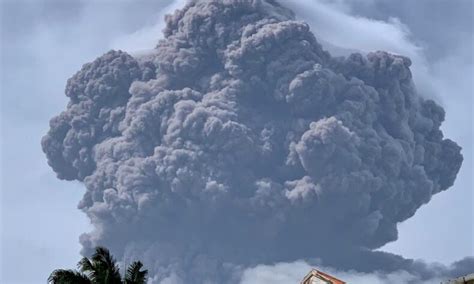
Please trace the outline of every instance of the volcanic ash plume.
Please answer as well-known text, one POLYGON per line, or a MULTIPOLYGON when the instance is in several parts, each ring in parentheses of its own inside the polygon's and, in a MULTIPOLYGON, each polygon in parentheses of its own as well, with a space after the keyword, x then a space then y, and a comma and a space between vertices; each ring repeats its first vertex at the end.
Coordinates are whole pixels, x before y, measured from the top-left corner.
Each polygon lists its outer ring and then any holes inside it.
MULTIPOLYGON (((203 283, 232 282, 239 269, 261 263, 317 258, 327 265, 361 271, 408 269, 415 270, 416 263, 397 256, 371 251, 397 239, 397 224, 410 217, 435 194, 452 186, 462 162, 460 148, 455 142, 444 138, 440 128, 445 114, 441 106, 416 94, 409 68, 411 61, 407 58, 381 52, 335 59, 322 49, 306 23, 295 20, 292 12, 272 0, 195 0, 166 18, 165 36, 151 55, 135 58, 122 51, 111 51, 87 64, 67 82, 66 93, 70 100, 65 111, 50 121, 51 128, 41 142, 50 165, 61 179, 81 181, 88 188, 79 206, 89 217, 95 229, 81 237, 85 255, 96 245, 106 245, 122 259, 143 258, 157 281, 171 276, 177 282, 193 279, 203 283)), ((430 273, 425 267, 420 273, 430 273)))

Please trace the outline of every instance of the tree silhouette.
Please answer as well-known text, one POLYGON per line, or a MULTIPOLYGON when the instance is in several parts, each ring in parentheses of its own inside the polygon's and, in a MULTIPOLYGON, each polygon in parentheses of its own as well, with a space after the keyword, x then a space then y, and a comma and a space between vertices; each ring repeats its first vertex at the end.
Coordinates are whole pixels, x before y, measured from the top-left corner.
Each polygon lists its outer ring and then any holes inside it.
POLYGON ((55 284, 146 284, 147 278, 148 270, 142 270, 143 264, 139 261, 133 262, 127 269, 123 280, 115 260, 109 251, 109 250, 103 247, 97 247, 91 258, 84 257, 79 261, 78 266, 79 271, 73 270, 57 269, 52 272, 48 279, 48 283, 55 284))

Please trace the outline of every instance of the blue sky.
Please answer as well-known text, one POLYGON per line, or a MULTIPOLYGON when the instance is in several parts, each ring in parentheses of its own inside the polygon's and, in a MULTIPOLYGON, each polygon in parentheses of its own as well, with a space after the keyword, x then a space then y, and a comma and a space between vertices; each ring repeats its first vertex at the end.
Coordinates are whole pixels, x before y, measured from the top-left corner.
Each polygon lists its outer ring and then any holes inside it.
MULTIPOLYGON (((79 235, 89 230, 89 221, 76 207, 84 191, 81 184, 59 181, 48 166, 40 145, 40 139, 47 132, 49 119, 63 109, 67 101, 64 92, 65 81, 84 64, 112 48, 120 48, 138 53, 142 48, 151 47, 159 36, 162 15, 168 5, 180 5, 171 1, 96 1, 2 0, 1 5, 1 193, 1 244, 0 283, 36 283, 43 280, 56 267, 74 267, 79 257, 79 235)), ((300 17, 307 20, 329 50, 345 53, 340 47, 365 51, 384 49, 408 55, 414 60, 415 81, 420 92, 437 100, 447 110, 447 118, 444 128, 445 134, 463 146, 465 160, 457 181, 453 188, 434 197, 430 203, 421 208, 413 218, 400 225, 400 240, 387 245, 384 249, 410 257, 446 263, 474 254, 473 210, 473 119, 472 115, 473 35, 472 2, 468 0, 444 1, 400 1, 396 6, 388 1, 378 0, 334 1, 330 5, 325 1, 294 0, 288 1, 300 17), (354 40, 353 33, 361 34, 364 41, 354 40), (464 234, 452 234, 461 230, 464 234)))

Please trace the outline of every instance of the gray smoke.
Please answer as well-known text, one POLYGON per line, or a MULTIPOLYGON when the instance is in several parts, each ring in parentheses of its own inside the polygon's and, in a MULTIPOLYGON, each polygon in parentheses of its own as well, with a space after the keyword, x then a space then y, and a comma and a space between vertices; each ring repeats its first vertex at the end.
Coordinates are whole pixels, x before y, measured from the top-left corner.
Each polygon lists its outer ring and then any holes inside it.
POLYGON ((449 274, 459 267, 474 263, 470 258, 453 268, 434 269, 423 263, 372 250, 397 239, 397 224, 410 217, 435 194, 449 188, 453 183, 463 160, 458 144, 443 137, 440 126, 444 119, 444 110, 434 102, 418 95, 413 84, 409 58, 378 51, 365 56, 356 53, 346 58, 333 58, 319 44, 306 23, 295 20, 293 13, 273 0, 195 0, 166 18, 165 35, 152 54, 135 58, 122 51, 111 51, 87 64, 67 82, 66 93, 70 101, 65 111, 50 121, 51 128, 41 142, 50 164, 60 179, 83 181, 87 190, 79 206, 90 218, 95 230, 80 237, 86 255, 97 245, 107 245, 120 259, 142 258, 157 281, 170 277, 177 282, 189 280, 205 283, 236 282, 241 269, 256 264, 319 258, 324 265, 364 272, 406 270, 425 278, 438 273, 449 274))

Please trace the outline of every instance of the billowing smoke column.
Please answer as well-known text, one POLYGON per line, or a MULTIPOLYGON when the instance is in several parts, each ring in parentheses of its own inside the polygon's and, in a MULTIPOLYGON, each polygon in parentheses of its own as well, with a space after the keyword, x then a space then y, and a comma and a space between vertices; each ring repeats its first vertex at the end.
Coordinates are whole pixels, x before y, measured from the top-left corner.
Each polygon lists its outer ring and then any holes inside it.
POLYGON ((418 96, 413 85, 408 58, 381 52, 337 58, 324 51, 304 22, 295 21, 293 13, 273 0, 194 0, 166 20, 165 36, 151 55, 135 58, 122 51, 111 51, 85 66, 67 82, 66 93, 70 100, 66 110, 50 121, 51 129, 41 142, 50 165, 61 179, 83 181, 87 190, 79 206, 91 219, 95 230, 80 237, 86 254, 96 245, 107 245, 119 258, 142 258, 158 280, 173 275, 177 281, 191 279, 204 283, 236 281, 239 268, 260 263, 318 258, 326 265, 363 271, 409 269, 428 276, 429 269, 414 261, 372 250, 397 239, 397 224, 410 217, 435 194, 451 186, 462 163, 459 145, 443 137, 440 126, 444 118, 444 110, 434 102, 418 96))

